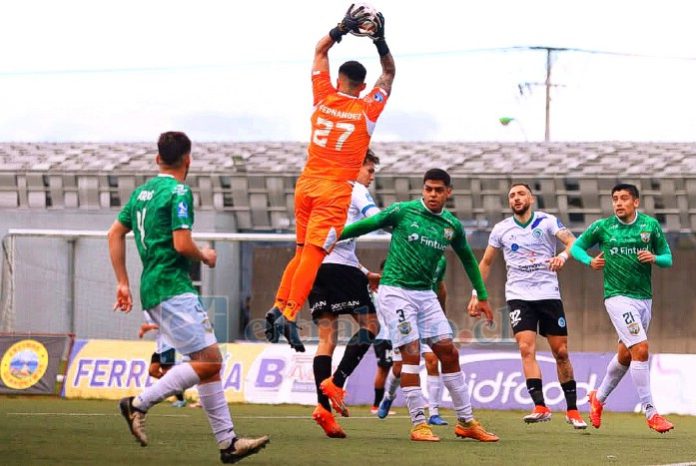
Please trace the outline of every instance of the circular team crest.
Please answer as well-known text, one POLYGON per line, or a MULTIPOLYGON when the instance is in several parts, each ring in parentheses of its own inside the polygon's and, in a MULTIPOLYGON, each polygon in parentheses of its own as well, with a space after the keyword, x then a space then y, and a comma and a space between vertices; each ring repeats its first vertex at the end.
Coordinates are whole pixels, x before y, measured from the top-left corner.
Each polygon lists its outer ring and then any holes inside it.
POLYGON ((9 347, 0 361, 0 378, 5 385, 9 388, 21 390, 29 388, 36 384, 44 375, 48 366, 48 353, 45 347, 39 342, 35 340, 27 339, 18 342, 9 347))
POLYGON ((562 328, 564 328, 566 325, 566 319, 565 321, 564 317, 559 317, 558 322, 558 326, 562 328))

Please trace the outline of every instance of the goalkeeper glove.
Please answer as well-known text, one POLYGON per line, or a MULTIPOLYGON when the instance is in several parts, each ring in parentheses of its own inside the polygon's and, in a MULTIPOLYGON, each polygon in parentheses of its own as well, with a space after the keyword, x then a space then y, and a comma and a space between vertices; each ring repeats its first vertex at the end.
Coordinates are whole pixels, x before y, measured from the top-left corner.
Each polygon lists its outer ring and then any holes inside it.
POLYGON ((390 52, 385 39, 385 18, 381 12, 377 14, 377 29, 372 33, 373 42, 377 49, 379 56, 382 57, 390 53, 390 52))
POLYGON ((356 31, 359 29, 360 25, 369 15, 369 13, 363 11, 365 7, 361 6, 353 10, 356 5, 351 4, 341 22, 329 32, 330 37, 337 43, 341 42, 343 36, 351 31, 356 31))

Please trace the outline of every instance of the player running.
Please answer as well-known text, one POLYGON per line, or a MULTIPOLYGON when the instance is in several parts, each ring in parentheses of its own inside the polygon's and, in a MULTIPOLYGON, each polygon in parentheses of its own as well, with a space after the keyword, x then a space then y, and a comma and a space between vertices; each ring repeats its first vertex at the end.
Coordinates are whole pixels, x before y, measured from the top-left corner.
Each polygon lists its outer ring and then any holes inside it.
POLYGON ((212 327, 189 276, 190 261, 200 261, 212 268, 216 265, 216 252, 209 248, 199 249, 192 239, 191 231, 194 223, 193 198, 190 188, 184 183, 191 161, 191 140, 182 132, 167 132, 160 135, 156 160, 159 167, 159 175, 136 188, 108 232, 109 250, 112 264, 117 280, 117 296, 114 308, 126 313, 132 311, 132 299, 126 265, 126 234, 133 231, 137 248, 143 267, 140 279, 140 296, 143 308, 158 326, 161 333, 176 351, 188 357, 189 361, 177 364, 152 385, 144 389, 138 396, 120 399, 119 407, 134 437, 143 446, 149 444, 145 429, 145 418, 149 408, 176 393, 198 384, 201 405, 205 411, 215 436, 223 463, 234 463, 247 456, 256 453, 269 442, 268 436, 252 439, 238 437, 235 432, 220 378, 222 359, 212 327))
POLYGON ((610 362, 598 390, 589 393, 590 417, 592 427, 599 428, 604 403, 629 369, 646 417, 648 427, 662 434, 674 428, 673 424, 659 414, 653 404, 650 385, 649 356, 647 333, 651 318, 652 306, 652 291, 651 276, 653 264, 663 268, 672 267, 672 255, 664 234, 657 220, 637 210, 640 203, 638 188, 634 185, 621 183, 613 187, 611 192, 614 215, 596 221, 580 236, 571 249, 574 258, 595 270, 603 270, 604 292, 604 303, 610 319, 619 336, 617 353, 610 362), (586 251, 595 245, 599 247, 600 253, 594 257, 589 256, 586 251))
MULTIPOLYGON (((442 403, 443 389, 442 380, 439 370, 439 360, 428 344, 421 343, 421 355, 425 363, 427 377, 426 384, 428 395, 428 409, 429 413, 428 424, 440 426, 448 425, 447 421, 440 416, 439 409, 442 403)), ((381 419, 385 418, 391 413, 390 408, 396 396, 396 391, 400 385, 400 381, 402 365, 402 359, 399 351, 397 348, 393 354, 393 367, 386 379, 384 395, 375 414, 381 419)), ((432 288, 436 295, 444 313, 445 312, 447 292, 444 279, 447 263, 446 258, 443 254, 437 265, 434 283, 432 288)))
POLYGON ((312 130, 306 165, 295 186, 296 253, 284 270, 273 307, 266 314, 266 335, 269 341, 277 342, 282 333, 296 351, 304 351, 304 346, 300 340, 296 324, 297 314, 308 297, 318 271, 325 257, 331 250, 344 228, 351 199, 352 186, 358 175, 378 118, 382 112, 390 95, 395 72, 394 60, 384 39, 384 18, 380 15, 379 28, 372 34, 380 59, 382 72, 373 89, 362 99, 359 94, 365 89, 366 68, 357 61, 348 61, 340 66, 336 89, 330 83, 328 50, 348 32, 357 30, 365 17, 361 7, 354 9, 352 5, 341 22, 317 43, 312 71, 314 112, 311 118, 312 130))
MULTIPOLYGON (((319 342, 313 363, 314 376, 317 386, 318 404, 312 416, 330 438, 345 438, 345 433, 334 417, 331 411, 332 406, 340 414, 347 417, 349 413, 344 401, 345 392, 343 388, 347 378, 355 369, 379 332, 379 325, 368 289, 369 279, 376 284, 380 275, 371 273, 359 263, 355 251, 356 245, 354 239, 337 243, 334 249, 323 261, 309 297, 310 308, 313 320, 318 327, 319 342), (348 342, 342 359, 332 376, 332 356, 336 346, 338 319, 341 314, 348 314, 358 323, 359 329, 348 342)), ((372 151, 368 150, 354 186, 348 214, 348 224, 362 218, 369 217, 379 212, 367 188, 374 179, 376 166, 380 160, 372 151)))
POLYGON ((535 200, 530 187, 522 182, 511 185, 508 195, 508 201, 513 214, 495 225, 490 234, 488 244, 479 266, 484 282, 488 279, 492 265, 502 250, 507 269, 507 276, 505 292, 512 329, 520 351, 527 389, 535 405, 533 411, 522 419, 528 424, 551 420, 551 411, 545 404, 542 386, 541 371, 536 360, 536 344, 537 332, 546 338, 556 362, 558 380, 565 396, 567 408, 566 421, 577 429, 584 429, 588 426, 577 411, 577 394, 572 365, 568 356, 567 341, 568 330, 559 288, 557 273, 565 264, 575 237, 555 216, 539 211, 533 211, 532 206, 535 200), (560 254, 556 254, 559 240, 566 248, 560 254))
MULTIPOLYGON (((153 331, 157 331, 156 342, 156 350, 152 354, 148 372, 151 377, 157 379, 161 378, 176 362, 176 351, 167 343, 162 335, 159 331, 159 326, 150 319, 148 313, 144 312, 146 322, 140 325, 138 336, 141 340, 147 332, 153 331)), ((172 403, 172 407, 180 408, 185 407, 187 403, 183 391, 174 394, 176 401, 172 403)))
POLYGON ((452 191, 450 177, 443 169, 431 169, 425 173, 422 199, 394 204, 378 214, 347 226, 340 239, 352 238, 385 227, 392 227, 392 235, 384 271, 380 282, 379 303, 394 346, 399 348, 403 359, 402 374, 402 388, 410 414, 412 425, 410 439, 416 441, 440 441, 428 425, 425 415, 425 403, 420 386, 420 340, 429 344, 442 364, 442 380, 451 395, 458 420, 455 430, 455 435, 493 443, 500 438, 486 431, 473 415, 468 388, 459 365, 459 353, 452 340, 452 330, 432 289, 432 277, 445 248, 451 245, 457 254, 481 300, 469 304, 469 315, 479 318, 483 312, 489 322, 493 321, 492 312, 487 302, 487 292, 478 269, 475 256, 467 243, 463 229, 458 219, 443 208, 452 191))

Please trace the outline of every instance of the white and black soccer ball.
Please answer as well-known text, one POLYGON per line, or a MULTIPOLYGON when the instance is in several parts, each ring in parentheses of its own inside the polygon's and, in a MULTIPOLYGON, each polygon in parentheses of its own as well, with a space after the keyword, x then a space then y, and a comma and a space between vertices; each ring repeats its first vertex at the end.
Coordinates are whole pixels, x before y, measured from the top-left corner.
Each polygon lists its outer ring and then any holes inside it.
POLYGON ((359 2, 354 4, 353 11, 363 6, 363 10, 361 13, 367 12, 369 14, 360 25, 359 31, 350 31, 351 34, 358 36, 372 36, 373 33, 377 31, 379 24, 378 10, 373 6, 364 2, 359 2))

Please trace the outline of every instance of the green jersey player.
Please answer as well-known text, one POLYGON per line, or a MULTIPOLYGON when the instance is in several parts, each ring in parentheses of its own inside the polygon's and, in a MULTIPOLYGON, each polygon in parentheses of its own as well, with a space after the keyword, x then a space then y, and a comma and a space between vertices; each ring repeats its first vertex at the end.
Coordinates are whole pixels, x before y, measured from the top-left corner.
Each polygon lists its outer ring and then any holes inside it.
POLYGON ((222 463, 230 463, 257 452, 268 443, 268 436, 252 439, 240 438, 236 436, 220 379, 222 359, 212 328, 188 275, 189 261, 200 261, 213 268, 216 263, 216 252, 209 248, 199 249, 192 239, 191 232, 194 223, 193 198, 190 188, 184 183, 191 161, 191 140, 182 132, 167 132, 160 135, 156 160, 159 167, 159 175, 135 189, 129 200, 108 232, 110 256, 117 280, 117 300, 114 308, 129 313, 133 307, 126 265, 126 233, 133 231, 136 244, 143 266, 140 282, 140 294, 142 306, 166 340, 175 350, 189 357, 188 361, 175 365, 153 384, 135 397, 121 399, 119 406, 132 434, 143 447, 149 443, 144 427, 147 410, 162 400, 197 384, 201 404, 208 417, 218 445, 222 463))
POLYGON ((476 259, 467 242, 461 222, 443 207, 452 192, 450 176, 445 170, 432 169, 425 173, 421 199, 394 204, 376 215, 347 226, 340 239, 352 238, 385 227, 392 227, 392 235, 383 275, 380 282, 379 305, 393 345, 399 349, 403 359, 402 374, 402 387, 412 422, 411 439, 415 441, 440 441, 427 424, 424 409, 426 404, 420 388, 420 342, 428 343, 442 364, 442 380, 451 395, 458 418, 455 434, 460 437, 467 437, 486 442, 498 441, 498 437, 488 432, 474 419, 467 386, 464 380, 459 363, 459 353, 452 340, 452 331, 432 288, 437 265, 448 245, 455 250, 481 300, 469 304, 469 315, 479 318, 483 312, 490 323, 493 319, 492 311, 487 302, 487 292, 478 269, 476 259))
POLYGON ((639 204, 639 193, 636 186, 629 184, 618 184, 612 188, 612 200, 614 216, 596 221, 580 236, 571 249, 574 258, 595 270, 602 270, 604 277, 604 304, 619 337, 618 351, 609 364, 604 378, 598 390, 589 393, 590 419, 593 426, 599 428, 601 424, 601 416, 604 402, 629 369, 650 428, 662 433, 672 429, 673 425, 657 413, 653 404, 650 386, 647 332, 651 317, 652 296, 651 273, 653 264, 665 268, 672 266, 671 251, 657 220, 637 211, 639 204), (585 252, 594 245, 598 245, 600 253, 593 258, 585 252))

